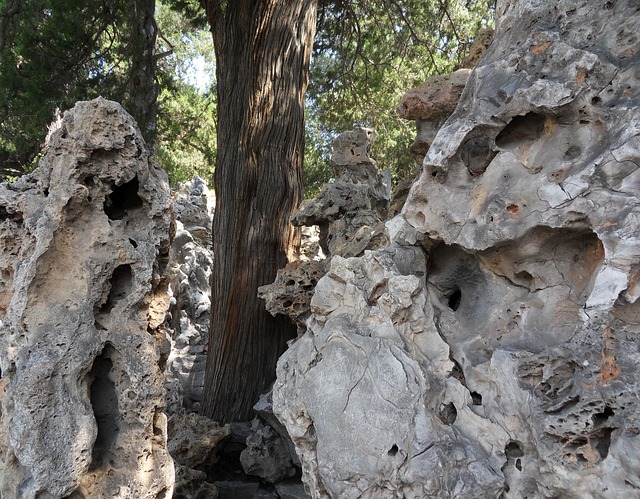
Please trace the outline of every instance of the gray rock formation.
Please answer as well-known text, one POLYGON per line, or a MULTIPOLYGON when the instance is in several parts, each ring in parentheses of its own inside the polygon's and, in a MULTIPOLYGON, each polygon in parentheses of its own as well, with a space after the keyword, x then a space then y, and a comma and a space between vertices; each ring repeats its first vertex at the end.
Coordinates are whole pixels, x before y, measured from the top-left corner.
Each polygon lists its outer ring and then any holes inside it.
POLYGON ((300 208, 292 218, 292 223, 297 226, 320 226, 320 244, 325 255, 357 256, 362 254, 365 248, 376 247, 382 240, 383 228, 388 212, 390 197, 390 176, 379 171, 375 162, 368 156, 376 133, 371 129, 358 129, 341 134, 334 140, 331 164, 336 177, 335 181, 324 186, 316 198, 304 201, 300 208))
POLYGON ((322 187, 318 197, 304 202, 292 218, 292 224, 306 228, 303 234, 303 251, 300 259, 279 270, 274 283, 260 287, 258 292, 268 311, 274 316, 278 314, 287 315, 297 326, 300 335, 306 330, 306 322, 311 314, 310 304, 317 282, 327 272, 328 264, 325 255, 357 256, 363 253, 365 249, 375 248, 384 242, 384 223, 388 213, 390 198, 390 174, 380 172, 369 154, 376 133, 370 129, 357 129, 341 134, 333 143, 332 166, 336 175, 336 181, 322 187))
POLYGON ((2 429, 0 433, 0 495, 7 498, 96 497, 171 497, 175 468, 167 450, 166 417, 162 411, 164 404, 159 348, 162 339, 155 329, 162 321, 167 300, 162 278, 170 243, 169 190, 165 173, 151 162, 143 140, 132 118, 118 104, 101 99, 76 104, 56 126, 37 170, 12 184, 0 184, 0 361, 6 393, 2 402, 2 429))
MULTIPOLYGON (((492 29, 485 29, 479 33, 469 49, 469 53, 463 62, 463 68, 447 75, 436 75, 429 78, 419 87, 408 90, 403 97, 398 109, 400 117, 411 120, 415 120, 417 132, 416 140, 408 147, 417 165, 421 166, 427 152, 439 130, 456 108, 470 73, 469 68, 473 68, 484 54, 492 39, 494 33, 492 29)), ((401 210, 407 198, 410 188, 419 175, 418 168, 408 176, 397 184, 394 189, 389 212, 390 217, 397 215, 401 210)))
POLYGON ((213 203, 213 198, 202 179, 195 177, 192 181, 179 185, 172 195, 176 224, 176 233, 171 246, 168 269, 170 302, 164 328, 171 344, 165 371, 168 409, 171 414, 183 408, 197 412, 202 399, 210 316, 210 280, 212 263, 211 234, 213 203))
POLYGON ((640 14, 633 1, 597 2, 578 0, 544 3, 521 0, 499 1, 495 40, 470 76, 457 109, 438 132, 424 160, 423 174, 412 190, 401 215, 386 223, 391 245, 357 258, 333 257, 328 274, 316 285, 307 332, 281 357, 273 396, 274 410, 292 438, 302 462, 303 478, 312 497, 514 497, 636 497, 640 488, 639 351, 640 241, 640 108, 637 30, 640 14))

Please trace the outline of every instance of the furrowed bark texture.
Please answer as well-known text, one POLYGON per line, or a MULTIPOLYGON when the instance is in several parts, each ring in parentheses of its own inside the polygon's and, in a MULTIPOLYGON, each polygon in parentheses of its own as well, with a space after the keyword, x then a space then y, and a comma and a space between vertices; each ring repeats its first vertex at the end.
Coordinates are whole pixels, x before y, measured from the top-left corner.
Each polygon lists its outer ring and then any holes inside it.
POLYGON ((257 298, 257 287, 274 281, 278 269, 294 256, 299 245, 299 232, 291 226, 289 219, 302 197, 302 170, 304 135, 304 97, 308 80, 308 67, 315 28, 316 0, 301 0, 293 2, 236 0, 221 8, 220 2, 210 1, 207 6, 216 51, 218 96, 218 156, 215 176, 216 208, 213 225, 214 257, 212 292, 212 315, 203 410, 206 415, 221 422, 248 420, 253 417, 252 406, 275 379, 275 366, 289 339, 295 335, 295 327, 284 317, 274 318, 268 314, 262 301, 257 298))
POLYGON ((135 0, 131 15, 131 44, 138 49, 133 51, 133 57, 131 61, 131 72, 129 80, 129 99, 128 106, 130 111, 134 116, 145 139, 147 146, 151 152, 155 151, 156 130, 158 106, 158 87, 156 79, 156 63, 154 59, 154 52, 157 35, 157 27, 155 19, 155 0, 135 0))

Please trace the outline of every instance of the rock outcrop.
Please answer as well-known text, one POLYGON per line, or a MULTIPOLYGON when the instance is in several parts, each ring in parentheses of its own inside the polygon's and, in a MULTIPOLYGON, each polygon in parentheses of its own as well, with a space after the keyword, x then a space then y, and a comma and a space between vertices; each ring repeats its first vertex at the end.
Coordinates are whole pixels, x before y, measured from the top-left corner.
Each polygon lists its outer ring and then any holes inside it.
POLYGON ((176 232, 171 245, 168 268, 170 303, 164 327, 171 345, 165 370, 168 412, 172 413, 184 409, 198 412, 202 399, 210 318, 210 283, 213 255, 211 247, 211 235, 213 198, 203 180, 196 176, 192 181, 179 185, 172 195, 176 225, 176 232))
POLYGON ((369 154, 376 134, 372 129, 356 129, 339 135, 333 143, 332 166, 337 180, 324 186, 316 198, 304 201, 292 218, 292 223, 307 230, 304 239, 302 257, 278 271, 275 283, 259 287, 259 297, 264 300, 267 310, 274 316, 278 314, 287 315, 298 327, 298 332, 303 333, 306 328, 306 322, 311 313, 310 304, 317 282, 328 270, 328 257, 333 255, 348 256, 361 255, 367 249, 376 248, 384 242, 384 223, 388 214, 390 199, 390 174, 381 172, 369 154), (318 231, 318 242, 314 241, 318 231))
POLYGON ((162 384, 159 326, 163 320, 168 300, 163 279, 169 248, 170 225, 169 192, 166 174, 149 160, 149 155, 135 122, 118 104, 101 99, 77 103, 54 128, 37 171, 11 184, 0 184, 0 361, 6 393, 2 401, 2 428, 0 438, 0 496, 10 498, 92 497, 145 498, 171 497, 175 468, 167 450, 166 420, 162 384))
POLYGON ((387 218, 390 198, 390 172, 382 173, 369 155, 376 133, 371 129, 360 128, 340 135, 334 141, 331 162, 335 175, 335 181, 324 186, 316 198, 304 202, 292 218, 292 223, 297 226, 318 226, 320 230, 320 245, 325 255, 358 256, 367 248, 374 248, 382 242, 384 222, 387 218))
POLYGON ((640 12, 632 2, 564 1, 549 4, 518 0, 500 0, 494 41, 469 77, 458 106, 434 138, 424 160, 422 176, 413 187, 401 215, 386 223, 390 245, 356 258, 333 257, 329 273, 316 284, 307 331, 280 359, 273 397, 274 411, 288 430, 302 462, 303 478, 312 497, 635 497, 640 489, 639 353, 640 297, 640 90, 638 27, 640 12))

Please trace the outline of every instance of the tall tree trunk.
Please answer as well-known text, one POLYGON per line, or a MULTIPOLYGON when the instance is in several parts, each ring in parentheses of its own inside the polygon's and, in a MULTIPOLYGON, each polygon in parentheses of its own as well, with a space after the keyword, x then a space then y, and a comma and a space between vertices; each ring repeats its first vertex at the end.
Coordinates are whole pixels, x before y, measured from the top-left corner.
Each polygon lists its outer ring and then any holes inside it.
POLYGON ((218 108, 218 154, 214 179, 216 199, 216 210, 213 223, 214 257, 212 291, 212 314, 205 385, 203 412, 217 421, 226 422, 253 419, 252 406, 275 379, 275 364, 296 330, 286 317, 273 318, 266 312, 263 302, 257 298, 257 287, 274 281, 277 269, 285 265, 288 258, 296 257, 301 234, 290 225, 290 216, 302 198, 302 172, 304 137, 304 97, 308 81, 309 61, 315 29, 317 0, 236 0, 228 2, 208 0, 207 12, 212 28, 216 55, 218 108))
POLYGON ((131 35, 130 45, 131 49, 131 65, 128 86, 128 98, 125 105, 137 121, 139 127, 151 152, 155 152, 155 146, 158 104, 158 85, 156 77, 156 61, 154 55, 157 36, 157 27, 155 19, 155 0, 134 0, 130 14, 131 35))

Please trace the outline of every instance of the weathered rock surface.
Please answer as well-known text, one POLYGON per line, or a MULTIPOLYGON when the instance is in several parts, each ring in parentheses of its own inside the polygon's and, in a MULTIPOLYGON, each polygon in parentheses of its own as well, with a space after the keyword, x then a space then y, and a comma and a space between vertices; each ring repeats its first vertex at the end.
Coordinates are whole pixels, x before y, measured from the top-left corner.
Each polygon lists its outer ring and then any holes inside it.
POLYGON ((333 257, 328 274, 319 281, 311 303, 309 330, 281 357, 273 396, 274 410, 292 438, 302 462, 303 478, 312 497, 635 497, 640 489, 639 351, 640 187, 640 45, 636 42, 640 13, 633 2, 560 1, 552 4, 513 0, 498 2, 499 18, 493 43, 468 80, 457 109, 436 136, 426 156, 422 176, 414 186, 402 214, 386 224, 391 245, 357 258, 333 257))
POLYGON ((195 177, 192 181, 179 185, 172 196, 176 223, 176 233, 171 246, 168 268, 170 301, 164 327, 170 342, 170 349, 165 370, 168 412, 173 413, 183 408, 193 411, 198 411, 202 399, 210 316, 210 281, 213 256, 211 246, 211 234, 213 199, 202 179, 195 177))
POLYGON ((328 264, 327 255, 352 256, 361 255, 365 249, 375 248, 384 242, 384 222, 388 214, 390 199, 390 178, 388 172, 383 174, 369 155, 376 134, 370 129, 357 129, 341 134, 334 142, 332 156, 332 166, 336 175, 335 182, 323 186, 317 198, 305 201, 292 218, 292 223, 307 230, 303 239, 303 252, 300 260, 291 263, 278 271, 275 283, 259 287, 259 297, 264 300, 267 310, 273 315, 281 314, 289 316, 296 325, 300 334, 306 330, 306 321, 311 314, 310 303, 318 280, 327 272, 328 264), (316 230, 318 239, 316 244, 316 230))
POLYGON ((221 426, 217 423, 205 417, 192 412, 183 412, 172 415, 169 419, 168 431, 169 437, 168 449, 175 461, 181 465, 196 469, 203 464, 212 465, 217 461, 216 448, 218 444, 230 436, 231 432, 229 425, 221 426))
POLYGON ((260 418, 254 418, 251 425, 251 434, 246 441, 247 446, 240 455, 240 461, 245 473, 249 475, 257 476, 269 483, 275 483, 287 477, 295 476, 296 469, 293 464, 287 443, 274 429, 260 418))
POLYGON ((12 184, 0 184, 0 350, 2 377, 7 391, 2 403, 2 432, 6 444, 0 444, 0 496, 5 497, 47 498, 52 497, 169 497, 173 491, 174 469, 167 448, 160 356, 155 328, 163 321, 157 317, 167 299, 161 282, 170 242, 169 190, 165 173, 152 164, 134 120, 116 103, 99 99, 80 103, 67 113, 52 133, 38 170, 12 184))
POLYGON ((292 218, 292 223, 297 226, 320 226, 320 244, 325 255, 357 256, 362 254, 365 248, 376 247, 382 240, 383 228, 388 212, 390 197, 390 178, 378 170, 376 163, 368 156, 376 133, 371 129, 358 129, 341 134, 334 142, 331 163, 337 180, 324 186, 316 198, 303 202, 300 208, 292 218))
MULTIPOLYGON (((409 148, 417 166, 421 166, 427 152, 439 130, 455 109, 460 99, 470 73, 469 69, 474 67, 486 51, 495 33, 492 29, 485 29, 479 33, 469 49, 469 53, 463 62, 462 68, 450 74, 444 75, 436 75, 428 79, 421 85, 406 92, 398 108, 399 116, 405 119, 415 120, 417 132, 416 138, 409 148)), ((389 211, 389 218, 397 215, 401 210, 407 198, 410 189, 420 173, 417 169, 397 184, 394 189, 389 211)))

